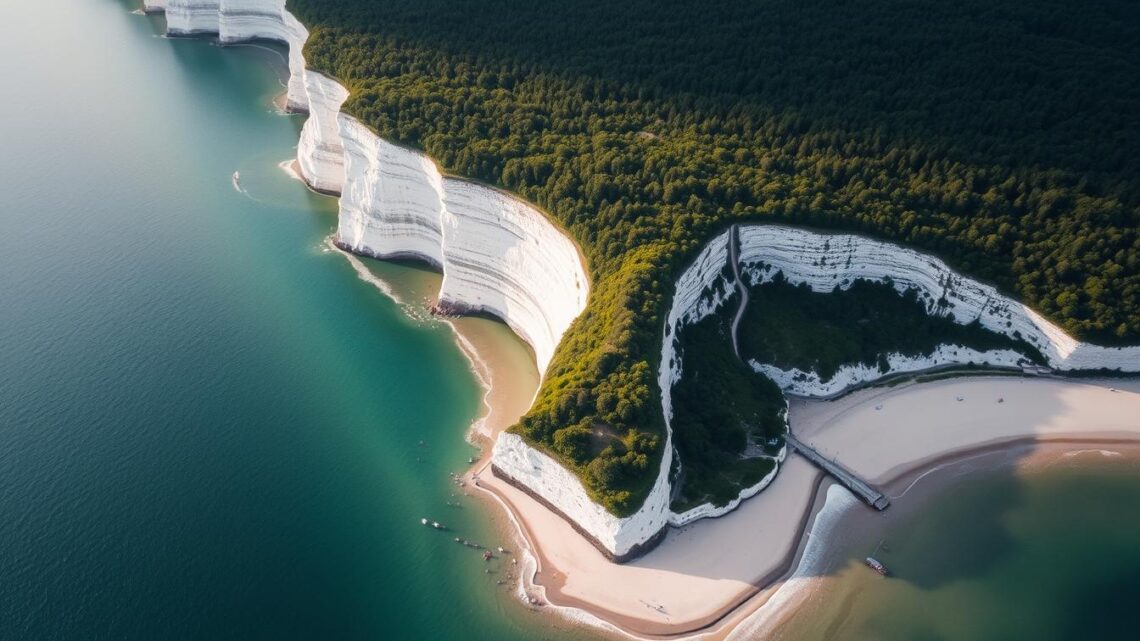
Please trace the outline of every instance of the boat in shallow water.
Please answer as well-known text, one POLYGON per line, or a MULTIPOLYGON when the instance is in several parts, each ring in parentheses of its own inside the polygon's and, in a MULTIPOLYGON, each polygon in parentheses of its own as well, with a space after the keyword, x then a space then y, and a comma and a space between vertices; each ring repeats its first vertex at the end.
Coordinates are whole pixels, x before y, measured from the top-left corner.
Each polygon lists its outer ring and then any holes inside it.
POLYGON ((873 557, 865 557, 864 563, 870 568, 882 576, 889 576, 889 571, 884 564, 873 557))

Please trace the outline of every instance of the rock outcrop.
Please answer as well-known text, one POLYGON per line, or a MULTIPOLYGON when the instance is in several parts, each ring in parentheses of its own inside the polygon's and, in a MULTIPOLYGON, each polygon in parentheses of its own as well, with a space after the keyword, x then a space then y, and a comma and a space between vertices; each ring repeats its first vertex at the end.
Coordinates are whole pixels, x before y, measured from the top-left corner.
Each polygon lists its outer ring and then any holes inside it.
POLYGON ((502 319, 533 348, 540 373, 545 370, 563 333, 585 306, 590 286, 577 247, 544 215, 526 203, 502 191, 462 179, 444 176, 427 156, 380 139, 355 119, 341 114, 338 121, 346 163, 336 244, 350 251, 381 258, 417 258, 440 268, 444 275, 436 306, 445 313, 487 313, 502 319))

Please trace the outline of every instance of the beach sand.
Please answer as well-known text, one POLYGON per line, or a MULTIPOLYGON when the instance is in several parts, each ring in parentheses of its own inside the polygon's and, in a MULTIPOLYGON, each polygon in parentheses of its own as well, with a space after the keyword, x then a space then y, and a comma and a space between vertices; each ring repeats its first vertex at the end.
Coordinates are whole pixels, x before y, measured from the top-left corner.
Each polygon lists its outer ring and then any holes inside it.
MULTIPOLYGON (((966 480, 980 477, 1005 478, 1010 484, 1043 473, 1050 474, 1069 469, 1087 470, 1140 465, 1140 440, 1083 447, 1072 442, 1051 441, 1047 442, 1027 442, 975 451, 953 460, 947 460, 930 469, 919 469, 893 480, 882 489, 897 496, 905 491, 905 500, 899 500, 887 511, 878 513, 856 506, 841 513, 835 531, 843 533, 820 542, 816 548, 826 548, 827 555, 823 563, 817 563, 785 590, 793 601, 789 604, 766 604, 761 612, 734 630, 730 638, 741 641, 795 639, 833 639, 836 626, 844 628, 859 619, 858 610, 877 608, 866 600, 884 597, 883 579, 859 562, 867 555, 875 555, 893 570, 900 544, 904 547, 910 542, 899 540, 900 532, 912 531, 915 521, 929 518, 933 505, 954 495, 966 480)), ((978 516, 1000 529, 1009 525, 999 517, 1007 515, 991 513, 978 516)), ((902 583, 913 581, 904 574, 902 583)))
POLYGON ((1130 440, 1140 437, 1140 394, 1119 387, 1114 389, 1097 384, 1063 380, 998 377, 971 377, 908 385, 885 390, 868 389, 830 403, 793 400, 789 410, 794 432, 806 442, 874 482, 884 482, 914 468, 930 466, 935 460, 960 452, 1028 439, 1036 441, 1075 440, 1091 443, 1130 440))
POLYGON ((485 412, 473 425, 472 436, 486 440, 485 446, 488 450, 499 433, 517 422, 532 405, 540 380, 532 350, 503 323, 482 317, 462 317, 449 320, 461 348, 468 357, 485 390, 484 402, 485 412))
MULTIPOLYGON (((519 551, 523 578, 518 595, 579 624, 591 625, 608 634, 651 638, 763 638, 793 614, 799 605, 825 590, 829 578, 821 571, 847 551, 831 530, 842 525, 845 539, 882 526, 884 518, 921 508, 923 495, 954 477, 938 472, 972 458, 978 465, 1008 463, 1009 456, 1028 461, 1034 451, 1049 452, 1053 458, 1125 443, 1140 443, 1140 380, 1063 380, 1001 376, 978 376, 864 389, 831 401, 790 400, 789 421, 798 437, 880 486, 893 500, 892 508, 882 515, 867 508, 797 455, 791 454, 770 486, 730 514, 672 530, 661 545, 638 560, 624 565, 612 564, 565 521, 522 492, 492 476, 489 468, 491 445, 499 433, 514 423, 531 406, 540 381, 529 348, 502 323, 482 318, 447 319, 485 390, 485 412, 472 426, 468 437, 485 453, 465 478, 507 518, 494 518, 519 551)), ((364 278, 407 307, 412 319, 430 322, 425 312, 438 285, 438 274, 418 268, 346 257, 364 278)))
MULTIPOLYGON (((812 567, 798 567, 810 551, 810 566, 820 565, 827 549, 827 528, 817 532, 816 550, 806 550, 804 533, 824 510, 830 523, 846 510, 866 511, 868 520, 878 517, 839 488, 827 494, 828 481, 821 489, 821 476, 801 458, 792 454, 770 487, 728 515, 671 531, 663 544, 642 558, 623 566, 610 563, 563 520, 518 490, 492 477, 482 464, 478 486, 495 494, 511 511, 537 558, 537 570, 527 590, 554 605, 585 611, 587 620, 600 620, 628 634, 646 638, 699 636, 722 638, 740 624, 752 635, 777 625, 820 585, 812 567)), ((909 486, 938 467, 989 451, 1048 447, 1050 451, 1068 452, 1140 440, 1140 397, 1134 382, 1079 381, 996 376, 960 378, 863 390, 832 401, 792 400, 789 419, 796 435, 886 489, 897 506, 907 505, 909 486)))

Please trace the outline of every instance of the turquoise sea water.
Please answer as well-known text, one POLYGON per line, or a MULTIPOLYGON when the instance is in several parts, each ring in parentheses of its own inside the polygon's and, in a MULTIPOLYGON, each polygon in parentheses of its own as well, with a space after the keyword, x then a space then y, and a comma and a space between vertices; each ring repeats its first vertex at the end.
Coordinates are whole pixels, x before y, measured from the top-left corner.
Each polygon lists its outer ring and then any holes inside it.
POLYGON ((480 409, 482 391, 445 325, 412 320, 322 244, 335 225, 335 204, 289 179, 276 164, 293 156, 301 119, 274 114, 269 102, 279 91, 280 51, 251 47, 223 49, 206 42, 158 38, 162 19, 131 15, 132 0, 79 0, 5 4, 0 74, 5 87, 0 105, 0 171, 5 191, 0 209, 0 640, 102 639, 550 639, 549 623, 508 600, 476 552, 452 543, 453 533, 493 544, 497 536, 481 506, 457 493, 447 477, 474 453, 463 436, 480 409), (420 526, 421 515, 439 519, 456 530, 446 535, 420 526), (238 170, 245 195, 230 183, 238 170))
MULTIPOLYGON (((323 244, 335 225, 335 203, 309 193, 276 166, 293 155, 301 119, 275 114, 268 101, 280 90, 281 51, 158 38, 162 19, 131 15, 133 0, 10 3, 4 12, 6 32, 0 48, 0 173, 5 191, 0 201, 0 640, 410 639, 494 641, 590 638, 589 633, 562 630, 503 596, 504 565, 485 565, 475 553, 418 524, 421 516, 440 519, 461 535, 494 545, 497 534, 488 514, 448 482, 474 452, 462 437, 480 410, 481 391, 446 326, 410 318, 323 244), (230 184, 238 170, 244 194, 230 184)), ((825 623, 823 638, 811 625, 788 628, 793 639, 1106 639, 1135 631, 1140 571, 1140 475, 1132 467, 1117 472, 1045 475, 1038 485, 1014 486, 1003 476, 974 479, 909 528, 887 558, 901 573, 896 582, 856 583, 864 601, 839 598, 796 622, 825 623)), ((419 281, 406 267, 386 271, 419 281)))

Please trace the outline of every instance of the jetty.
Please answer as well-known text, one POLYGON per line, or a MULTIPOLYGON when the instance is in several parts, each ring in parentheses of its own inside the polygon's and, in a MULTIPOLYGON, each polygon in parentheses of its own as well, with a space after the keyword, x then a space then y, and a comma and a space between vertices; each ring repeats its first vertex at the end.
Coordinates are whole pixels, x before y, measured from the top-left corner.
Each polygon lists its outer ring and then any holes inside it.
POLYGON ((816 466, 832 477, 870 506, 880 511, 885 510, 890 504, 889 498, 869 483, 850 470, 833 460, 825 457, 812 447, 804 443, 789 432, 786 436, 787 445, 807 459, 816 466))

